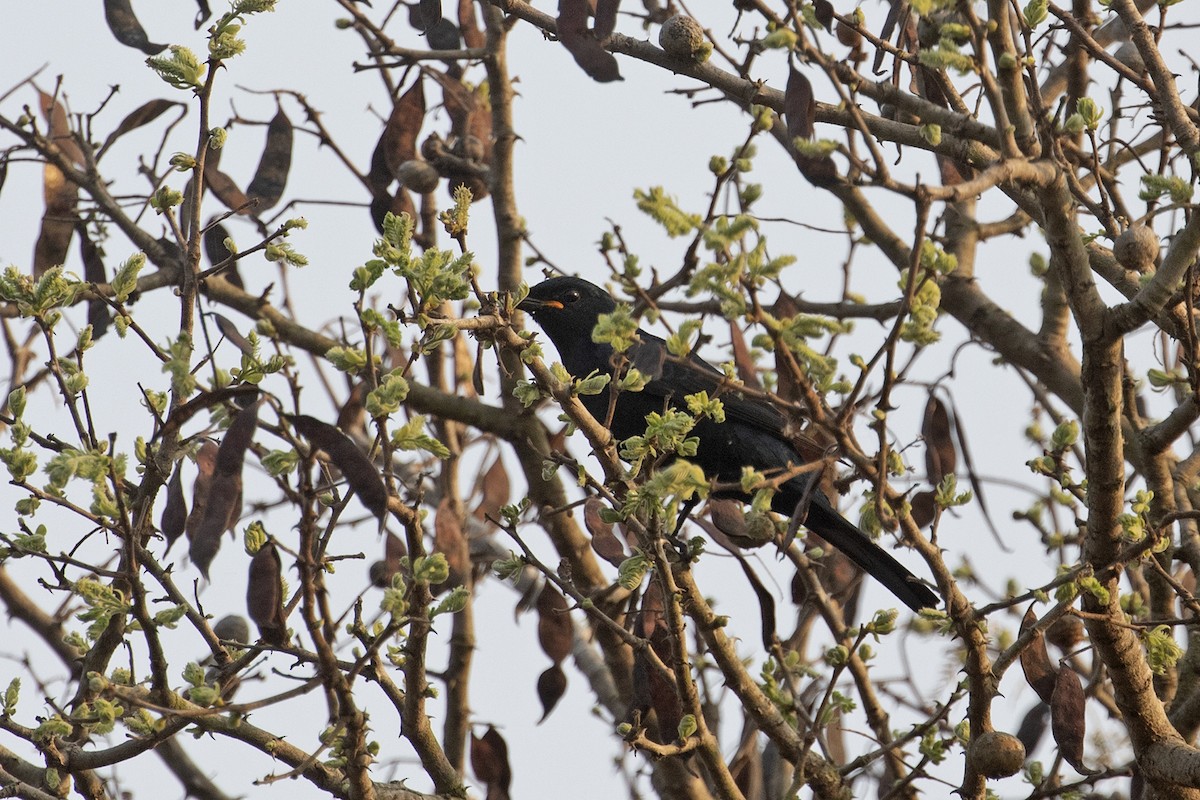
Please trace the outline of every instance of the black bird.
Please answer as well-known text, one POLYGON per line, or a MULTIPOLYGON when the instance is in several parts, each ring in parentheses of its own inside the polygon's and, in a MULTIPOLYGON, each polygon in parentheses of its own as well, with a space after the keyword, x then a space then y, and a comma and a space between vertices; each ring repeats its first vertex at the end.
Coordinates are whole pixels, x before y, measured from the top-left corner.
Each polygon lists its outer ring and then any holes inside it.
MULTIPOLYGON (((690 458, 711 479, 732 484, 740 479, 743 467, 776 472, 805 463, 785 434, 785 417, 772 405, 721 386, 724 374, 694 354, 685 359, 672 358, 663 339, 639 329, 638 340, 625 356, 649 380, 642 392, 619 392, 609 428, 617 441, 645 433, 645 416, 670 406, 685 407, 684 396, 703 391, 722 400, 726 419, 722 424, 703 416, 690 433, 700 439, 696 455, 690 458)), ((563 365, 573 377, 583 378, 594 372, 612 375, 614 351, 610 345, 591 340, 600 315, 614 312, 618 304, 604 289, 578 277, 553 277, 534 286, 518 307, 529 313, 557 347, 563 365)), ((783 483, 773 497, 772 510, 790 516, 811 495, 804 524, 851 559, 913 610, 939 605, 937 596, 894 558, 835 510, 821 491, 807 491, 814 473, 805 473, 783 483)), ((580 399, 593 416, 604 423, 610 411, 610 388, 597 395, 582 395, 580 399)))

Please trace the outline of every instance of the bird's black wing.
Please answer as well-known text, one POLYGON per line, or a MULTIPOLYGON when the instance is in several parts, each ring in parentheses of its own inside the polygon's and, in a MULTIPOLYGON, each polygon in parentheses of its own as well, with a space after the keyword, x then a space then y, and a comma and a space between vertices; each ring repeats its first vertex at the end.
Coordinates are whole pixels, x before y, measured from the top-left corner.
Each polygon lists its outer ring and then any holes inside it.
POLYGON ((774 406, 763 399, 747 397, 727 380, 724 373, 695 354, 680 358, 671 355, 663 339, 639 330, 639 340, 628 350, 631 365, 649 380, 643 391, 650 395, 666 398, 677 405, 683 405, 685 396, 706 391, 710 398, 719 397, 723 403, 727 422, 742 423, 784 438, 788 419, 774 406))

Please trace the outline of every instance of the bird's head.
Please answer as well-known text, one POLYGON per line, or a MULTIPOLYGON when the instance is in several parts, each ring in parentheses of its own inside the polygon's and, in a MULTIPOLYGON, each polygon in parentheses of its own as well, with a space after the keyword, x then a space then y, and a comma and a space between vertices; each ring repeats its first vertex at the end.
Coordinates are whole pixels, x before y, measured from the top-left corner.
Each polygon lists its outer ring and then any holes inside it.
POLYGON ((616 308, 616 302, 604 289, 583 279, 567 276, 550 278, 532 287, 529 294, 517 307, 529 313, 555 344, 560 346, 575 339, 591 342, 591 334, 601 314, 612 313, 616 308))

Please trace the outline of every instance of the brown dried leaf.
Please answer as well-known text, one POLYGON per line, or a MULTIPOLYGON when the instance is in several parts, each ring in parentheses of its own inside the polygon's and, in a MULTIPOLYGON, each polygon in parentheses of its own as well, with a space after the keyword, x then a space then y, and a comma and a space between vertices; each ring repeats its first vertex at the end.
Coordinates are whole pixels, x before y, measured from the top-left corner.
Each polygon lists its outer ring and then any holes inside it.
POLYGON ((294 139, 293 126, 281 107, 268 125, 266 143, 255 174, 246 190, 246 195, 252 200, 257 201, 256 210, 264 210, 275 206, 280 200, 285 189, 291 164, 294 139))
POLYGON ((1058 672, 1050 702, 1051 712, 1051 729, 1053 737, 1063 758, 1078 772, 1085 775, 1090 774, 1090 770, 1083 764, 1083 748, 1086 729, 1085 708, 1086 700, 1081 681, 1078 674, 1068 666, 1063 666, 1058 672))
POLYGON ((287 628, 284 616, 282 589, 282 568, 278 551, 271 541, 259 549, 250 562, 246 601, 248 614, 258 627, 262 640, 274 646, 287 646, 287 628))
POLYGON ((539 677, 537 683, 537 695, 544 711, 537 724, 540 724, 546 720, 564 694, 567 688, 567 678, 560 665, 555 663, 545 670, 539 677))
POLYGON ((557 664, 564 660, 571 652, 573 640, 573 628, 566 600, 557 588, 547 583, 538 596, 536 605, 538 616, 538 639, 544 653, 557 664))
POLYGON ((932 391, 927 401, 921 430, 926 446, 927 480, 936 487, 945 476, 954 474, 957 466, 957 452, 955 448, 953 424, 945 405, 932 391))
POLYGON ((482 737, 476 737, 472 731, 470 756, 471 766, 477 780, 487 787, 487 797, 507 797, 511 782, 512 775, 508 757, 508 750, 506 742, 494 727, 490 725, 482 737), (504 794, 493 794, 494 790, 504 794))
POLYGON ((500 518, 500 509, 508 503, 511 495, 510 480, 501 458, 498 455, 481 479, 482 499, 472 514, 475 518, 480 520, 500 518))
POLYGON ((160 528, 167 543, 165 552, 169 552, 172 545, 184 532, 188 516, 188 512, 182 484, 183 458, 177 464, 168 485, 166 500, 160 520, 160 528))
MULTIPOLYGON (((1043 702, 1051 703, 1057 684, 1056 671, 1049 657, 1043 634, 1039 632, 1020 654, 1020 662, 1028 684, 1033 688, 1043 702)), ((1024 615, 1020 628, 1022 635, 1037 623, 1037 619, 1031 606, 1024 615)))
POLYGON ((588 0, 560 0, 557 22, 557 33, 559 40, 572 55, 579 66, 592 78, 598 82, 607 82, 622 80, 616 58, 604 49, 588 26, 588 20, 592 10, 588 0))
POLYGON ((173 107, 178 107, 182 109, 181 117, 187 113, 185 104, 161 98, 148 101, 129 113, 109 135, 98 152, 97 159, 120 137, 151 122, 173 107))
POLYGON ((449 498, 445 497, 440 502, 435 513, 434 528, 435 528, 434 551, 444 555, 449 566, 449 576, 445 582, 430 588, 437 594, 449 588, 463 585, 470 568, 468 542, 462 531, 461 522, 455 512, 449 498))
POLYGON ((106 22, 117 41, 122 44, 140 50, 144 53, 151 56, 156 55, 166 48, 166 44, 155 44, 150 42, 144 29, 137 19, 132 9, 130 0, 105 0, 104 5, 106 22))
POLYGON ((362 504, 381 520, 387 512, 388 493, 377 468, 353 441, 335 427, 307 415, 284 415, 301 435, 307 438, 313 446, 325 452, 331 461, 342 473, 362 504))
POLYGON ((626 557, 625 551, 621 542, 615 534, 612 523, 605 522, 600 515, 600 510, 606 506, 597 496, 590 496, 584 504, 584 517, 585 525, 591 535, 591 546, 595 553, 612 565, 619 567, 626 557))

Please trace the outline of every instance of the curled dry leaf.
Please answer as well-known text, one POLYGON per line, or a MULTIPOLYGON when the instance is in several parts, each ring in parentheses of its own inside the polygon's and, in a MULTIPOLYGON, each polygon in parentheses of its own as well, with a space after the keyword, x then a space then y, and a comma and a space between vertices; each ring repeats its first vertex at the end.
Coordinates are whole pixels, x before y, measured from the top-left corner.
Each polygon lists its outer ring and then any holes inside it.
POLYGON ((282 590, 282 568, 280 558, 274 543, 269 542, 260 548, 250 562, 247 592, 247 609, 250 617, 258 627, 262 640, 272 645, 281 647, 287 645, 287 629, 284 614, 282 590))
POLYGON ((538 616, 538 639, 544 653, 556 664, 561 662, 570 654, 573 642, 573 628, 566 600, 557 588, 547 583, 538 596, 536 605, 538 616))
POLYGON ((117 41, 122 44, 140 50, 147 55, 156 55, 166 48, 166 44, 157 44, 151 43, 144 29, 133 12, 130 0, 105 0, 104 5, 106 22, 117 41))
MULTIPOLYGON (((1020 654, 1020 662, 1028 684, 1033 688, 1043 702, 1051 703, 1057 680, 1056 671, 1049 657, 1043 634, 1039 632, 1020 654)), ((1031 606, 1023 617, 1020 629, 1022 635, 1038 621, 1031 606)))
POLYGON ((166 552, 168 552, 173 544, 184 532, 187 523, 188 513, 182 482, 183 458, 176 465, 171 478, 168 484, 166 500, 160 521, 160 528, 167 543, 166 552))
POLYGON ((538 724, 546 720, 567 690, 567 678, 560 665, 555 663, 541 673, 537 681, 537 694, 543 709, 543 713, 538 722, 538 724))
POLYGON ((275 206, 281 198, 285 189, 291 164, 294 140, 293 126, 281 107, 268 125, 266 143, 256 171, 246 191, 246 195, 257 203, 256 210, 264 210, 275 206))
POLYGON ((1060 754, 1079 774, 1090 775, 1090 771, 1083 763, 1083 748, 1086 728, 1085 713, 1086 700, 1080 678, 1074 670, 1064 665, 1059 669, 1050 702, 1051 714, 1051 731, 1060 754))
POLYGON ((626 557, 624 547, 614 532, 613 524, 604 521, 600 515, 600 510, 606 506, 597 496, 590 496, 584 504, 584 522, 591 536, 591 545, 594 552, 610 564, 619 567, 626 557))
POLYGON ((588 29, 588 20, 592 10, 588 0, 560 0, 557 22, 557 33, 559 40, 572 55, 577 63, 589 76, 598 82, 608 82, 622 80, 617 62, 614 56, 603 48, 592 30, 588 29))
POLYGON ((487 787, 487 798, 507 798, 512 778, 511 768, 508 757, 508 750, 506 742, 495 728, 490 725, 482 737, 476 737, 472 731, 470 758, 472 769, 477 780, 487 787))
POLYGON ((377 468, 352 440, 334 426, 307 415, 284 415, 291 425, 316 448, 325 452, 330 460, 341 472, 350 486, 364 506, 381 520, 387 512, 388 493, 377 468))

